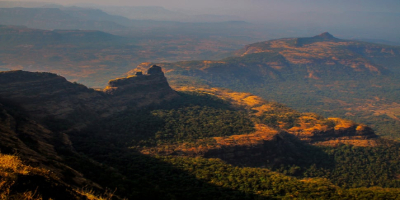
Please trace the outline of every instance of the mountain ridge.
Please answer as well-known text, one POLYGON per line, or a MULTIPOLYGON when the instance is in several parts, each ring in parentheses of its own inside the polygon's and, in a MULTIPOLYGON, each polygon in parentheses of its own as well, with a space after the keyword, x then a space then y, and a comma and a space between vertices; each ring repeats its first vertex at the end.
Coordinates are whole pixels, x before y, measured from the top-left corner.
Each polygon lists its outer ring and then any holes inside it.
MULTIPOLYGON (((328 41, 320 36, 304 38, 288 38, 273 40, 251 44, 236 52, 236 56, 214 61, 205 60, 201 61, 187 61, 172 63, 158 63, 165 71, 167 77, 171 80, 178 83, 182 80, 192 80, 192 84, 199 80, 211 86, 228 88, 237 91, 250 92, 267 99, 282 102, 297 109, 307 112, 316 112, 322 114, 326 117, 331 116, 339 116, 366 123, 377 128, 379 134, 396 137, 400 134, 394 127, 400 127, 400 123, 388 108, 397 105, 399 95, 394 88, 399 88, 400 84, 397 78, 399 74, 400 48, 395 46, 382 45, 356 41, 338 39, 328 36, 328 41), (383 128, 383 124, 389 125, 390 129, 383 128), (389 120, 384 113, 388 113, 389 120)), ((143 63, 137 66, 137 71, 147 67, 152 63, 143 63)), ((132 70, 129 74, 136 70, 132 70)))
MULTIPOLYGON (((3 99, 7 101, 12 101, 20 105, 33 116, 46 121, 53 122, 58 125, 63 122, 70 125, 70 123, 86 123, 101 116, 108 116, 115 112, 123 110, 130 106, 135 106, 132 102, 141 106, 149 105, 153 103, 173 98, 177 96, 174 91, 170 88, 166 79, 163 74, 157 74, 141 75, 147 79, 135 76, 123 79, 130 81, 137 82, 138 85, 128 85, 124 88, 127 92, 122 92, 115 94, 116 91, 121 91, 123 87, 114 87, 115 92, 111 92, 113 87, 109 87, 105 88, 104 92, 96 91, 80 84, 68 82, 65 78, 51 73, 37 73, 21 71, 8 71, 0 73, 0 82, 5 86, 0 89, 0 94, 3 99), (84 114, 85 118, 70 120, 76 114, 80 115, 84 114)), ((110 81, 111 86, 114 81, 110 81)))

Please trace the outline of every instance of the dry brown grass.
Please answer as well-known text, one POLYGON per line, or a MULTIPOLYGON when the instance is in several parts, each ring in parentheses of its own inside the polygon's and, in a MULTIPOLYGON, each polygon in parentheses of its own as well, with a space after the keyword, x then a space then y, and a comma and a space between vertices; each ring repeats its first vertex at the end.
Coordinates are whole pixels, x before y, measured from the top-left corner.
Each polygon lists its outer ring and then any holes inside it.
POLYGON ((334 129, 336 130, 347 129, 351 127, 356 125, 355 123, 349 120, 338 118, 327 118, 330 120, 335 122, 335 126, 334 129))

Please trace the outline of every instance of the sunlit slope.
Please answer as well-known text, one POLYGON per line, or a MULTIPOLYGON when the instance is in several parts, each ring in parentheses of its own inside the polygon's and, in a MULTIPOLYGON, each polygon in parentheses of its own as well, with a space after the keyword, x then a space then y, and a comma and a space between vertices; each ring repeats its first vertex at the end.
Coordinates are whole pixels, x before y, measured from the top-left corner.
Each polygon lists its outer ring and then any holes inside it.
MULTIPOLYGON (((187 83, 195 84, 204 83, 213 86, 224 87, 238 91, 250 92, 266 99, 286 104, 291 107, 304 112, 316 112, 326 117, 331 116, 343 117, 368 124, 377 130, 377 134, 395 137, 399 135, 398 129, 400 125, 397 115, 399 114, 396 110, 399 97, 400 82, 398 78, 399 73, 400 53, 399 47, 375 44, 356 41, 338 39, 326 32, 318 36, 307 38, 294 38, 274 40, 252 44, 237 52, 237 56, 217 61, 196 61, 160 64, 165 69, 166 75, 170 80, 178 84, 187 83)), ((148 66, 150 63, 143 63, 137 67, 136 71, 148 66)))

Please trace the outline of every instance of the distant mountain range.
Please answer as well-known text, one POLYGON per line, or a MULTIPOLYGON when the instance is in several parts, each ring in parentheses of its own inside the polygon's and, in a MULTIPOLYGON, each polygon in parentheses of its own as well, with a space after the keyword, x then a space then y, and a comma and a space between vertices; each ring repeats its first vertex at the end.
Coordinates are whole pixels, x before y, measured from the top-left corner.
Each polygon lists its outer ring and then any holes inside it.
MULTIPOLYGON (((155 61, 173 61, 212 58, 222 58, 241 46, 242 38, 238 41, 218 36, 225 27, 234 31, 243 26, 240 22, 232 22, 209 24, 197 24, 197 27, 187 27, 183 30, 171 28, 169 29, 157 28, 157 26, 167 27, 172 26, 173 22, 168 25, 158 21, 155 26, 147 28, 143 27, 133 32, 129 32, 120 36, 95 30, 74 30, 56 29, 52 30, 34 29, 22 26, 12 26, 0 25, 0 61, 0 70, 21 69, 35 71, 48 71, 64 75, 70 80, 77 81, 93 86, 104 87, 107 79, 122 75, 142 62, 155 61), (217 32, 207 33, 207 27, 217 27, 217 32), (178 33, 181 31, 186 33, 178 33)), ((176 28, 184 25, 177 24, 176 28)))
POLYGON ((48 29, 73 29, 96 30, 110 31, 111 30, 121 30, 126 29, 126 27, 118 23, 124 20, 129 22, 130 20, 124 18, 109 15, 99 10, 71 8, 65 10, 61 10, 58 8, 26 8, 18 7, 16 8, 0 8, 0 24, 5 25, 20 25, 27 26, 31 28, 48 29))
MULTIPOLYGON (((172 11, 159 6, 104 6, 93 4, 83 4, 75 4, 72 6, 77 6, 82 8, 91 9, 98 9, 103 11, 109 14, 114 15, 122 16, 130 19, 141 20, 171 21, 188 22, 213 22, 234 21, 238 21, 242 20, 237 16, 219 15, 193 15, 187 14, 180 12, 172 11)), ((13 8, 17 7, 34 8, 56 8, 63 9, 68 8, 62 5, 43 2, 28 2, 0 1, 0 8, 13 8)))
POLYGON ((25 27, 19 26, 10 26, 0 25, 0 44, 4 47, 12 47, 22 45, 28 45, 44 46, 63 45, 84 46, 90 44, 100 46, 107 44, 111 44, 116 45, 126 43, 128 39, 124 37, 117 36, 103 32, 94 30, 48 30, 30 29, 25 27))
POLYGON ((114 34, 131 37, 151 39, 151 40, 168 37, 187 37, 196 38, 221 37, 229 39, 234 38, 252 40, 256 33, 263 29, 252 30, 258 26, 242 21, 237 21, 201 22, 189 22, 167 21, 167 19, 158 20, 160 21, 145 19, 131 19, 117 15, 111 15, 99 9, 76 7, 60 7, 48 6, 50 7, 30 8, 19 7, 5 8, 0 8, 0 25, 4 25, 25 26, 31 28, 51 30, 55 29, 70 30, 78 29, 81 30, 99 30, 114 34))

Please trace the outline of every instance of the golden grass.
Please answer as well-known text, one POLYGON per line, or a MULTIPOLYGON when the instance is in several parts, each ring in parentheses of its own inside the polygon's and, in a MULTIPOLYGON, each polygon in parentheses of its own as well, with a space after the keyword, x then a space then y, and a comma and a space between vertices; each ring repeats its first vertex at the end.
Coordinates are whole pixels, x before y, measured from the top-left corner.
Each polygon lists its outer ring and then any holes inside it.
POLYGON ((356 146, 361 147, 373 147, 378 146, 378 142, 376 140, 366 139, 361 138, 361 137, 354 136, 352 137, 343 137, 331 140, 317 142, 312 144, 322 146, 332 146, 334 147, 340 145, 338 144, 343 144, 356 146))
POLYGON ((112 192, 108 190, 105 191, 103 195, 96 195, 94 190, 86 188, 80 188, 75 190, 78 194, 85 196, 88 200, 112 200, 112 199, 114 195, 115 191, 112 192))
POLYGON ((347 120, 339 118, 328 118, 328 120, 334 121, 336 125, 335 125, 334 129, 337 130, 346 129, 356 125, 355 123, 349 120, 347 120))
POLYGON ((234 135, 226 137, 214 137, 218 145, 223 146, 230 146, 243 145, 250 146, 262 144, 263 140, 264 141, 272 140, 275 135, 278 134, 278 131, 267 126, 263 124, 256 124, 255 127, 256 131, 254 133, 243 135, 234 135))
POLYGON ((42 169, 34 168, 23 164, 21 160, 17 156, 13 155, 6 155, 0 153, 0 199, 15 199, 36 200, 40 200, 43 198, 35 191, 27 191, 23 193, 11 194, 11 188, 15 183, 17 175, 27 175, 31 173, 40 174, 45 174, 49 171, 42 169))
MULTIPOLYGON (((43 176, 49 178, 58 179, 58 178, 50 174, 49 170, 39 168, 35 168, 24 164, 16 155, 8 155, 0 153, 0 200, 12 199, 31 200, 42 200, 41 194, 38 194, 37 190, 33 191, 26 191, 22 193, 16 193, 11 190, 12 186, 18 181, 18 176, 23 175, 36 175, 43 176)), ((103 195, 95 195, 94 191, 86 188, 73 189, 76 193, 86 197, 87 199, 92 200, 111 200, 115 193, 107 190, 105 192, 103 195)))
POLYGON ((17 156, 11 155, 0 154, 0 175, 3 177, 7 177, 11 175, 12 174, 19 174, 26 175, 34 168, 22 164, 22 162, 17 156))

